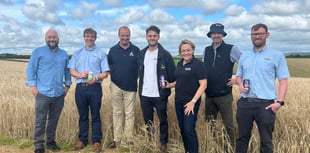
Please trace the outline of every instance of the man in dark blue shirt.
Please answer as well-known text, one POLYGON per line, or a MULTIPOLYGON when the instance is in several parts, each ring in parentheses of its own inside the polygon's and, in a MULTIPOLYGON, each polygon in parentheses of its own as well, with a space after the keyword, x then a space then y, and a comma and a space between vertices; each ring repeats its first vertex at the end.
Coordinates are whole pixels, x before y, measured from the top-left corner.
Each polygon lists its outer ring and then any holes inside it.
POLYGON ((108 148, 116 148, 120 143, 124 134, 125 142, 128 144, 133 144, 133 136, 135 116, 135 106, 137 87, 137 83, 139 63, 139 48, 134 45, 130 42, 130 30, 127 26, 123 26, 119 28, 118 35, 120 41, 114 46, 110 50, 108 56, 108 60, 110 68, 111 82, 111 97, 113 113, 113 131, 114 139, 108 146, 108 148))

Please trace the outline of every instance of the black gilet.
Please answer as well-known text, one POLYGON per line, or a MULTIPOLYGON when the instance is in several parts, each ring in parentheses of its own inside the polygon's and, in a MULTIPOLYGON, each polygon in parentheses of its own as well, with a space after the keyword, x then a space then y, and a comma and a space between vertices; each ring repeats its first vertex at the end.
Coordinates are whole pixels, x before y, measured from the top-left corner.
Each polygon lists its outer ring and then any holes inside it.
POLYGON ((223 43, 217 48, 213 50, 213 46, 209 46, 205 48, 204 64, 205 64, 207 71, 207 85, 206 94, 210 97, 214 97, 223 96, 228 94, 232 92, 232 88, 227 86, 228 79, 230 79, 232 75, 234 63, 230 61, 231 48, 232 50, 233 45, 223 43), (213 57, 216 56, 215 58, 213 57))

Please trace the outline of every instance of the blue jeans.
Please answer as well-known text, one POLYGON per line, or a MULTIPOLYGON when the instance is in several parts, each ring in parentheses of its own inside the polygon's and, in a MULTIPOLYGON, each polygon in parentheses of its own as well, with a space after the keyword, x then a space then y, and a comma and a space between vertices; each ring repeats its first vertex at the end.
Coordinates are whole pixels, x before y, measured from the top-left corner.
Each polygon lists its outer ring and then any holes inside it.
POLYGON ((44 148, 44 139, 45 133, 47 138, 46 142, 56 141, 55 140, 56 130, 59 118, 64 105, 64 99, 65 95, 64 95, 57 97, 48 97, 39 93, 38 94, 35 98, 35 114, 34 141, 34 145, 36 149, 40 148, 44 148))
POLYGON ((185 108, 183 103, 175 102, 176 115, 177 115, 179 126, 185 150, 186 153, 198 153, 198 140, 197 135, 195 130, 197 117, 201 101, 199 100, 198 100, 195 105, 194 110, 194 114, 186 115, 184 113, 185 108))
POLYGON ((248 149, 248 146, 251 135, 251 133, 253 125, 253 121, 255 121, 257 125, 259 132, 261 142, 260 147, 260 153, 273 153, 272 133, 274 128, 275 120, 276 116, 274 112, 270 109, 265 110, 265 107, 273 103, 273 101, 267 102, 250 102, 248 99, 244 98, 240 98, 237 103, 237 114, 236 114, 238 126, 238 136, 236 148, 236 153, 247 153, 248 149))
POLYGON ((90 108, 92 122, 91 120, 92 130, 92 141, 93 143, 97 142, 101 143, 102 138, 102 134, 101 121, 100 113, 102 94, 102 88, 100 84, 98 82, 98 84, 87 86, 81 86, 77 85, 75 95, 76 104, 78 109, 79 117, 79 140, 83 142, 84 144, 88 144, 89 119, 89 110, 90 108))
POLYGON ((157 97, 150 97, 140 96, 140 102, 143 115, 145 124, 147 125, 147 129, 149 133, 149 134, 153 131, 152 127, 154 118, 154 109, 155 107, 160 123, 160 143, 163 144, 167 144, 168 142, 168 128, 167 111, 167 107, 168 97, 163 98, 157 97))

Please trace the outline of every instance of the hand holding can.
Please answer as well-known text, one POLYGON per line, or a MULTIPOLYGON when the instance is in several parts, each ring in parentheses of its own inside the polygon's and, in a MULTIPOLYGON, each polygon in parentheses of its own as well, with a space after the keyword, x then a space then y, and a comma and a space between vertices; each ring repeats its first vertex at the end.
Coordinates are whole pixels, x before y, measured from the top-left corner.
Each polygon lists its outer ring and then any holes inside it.
POLYGON ((247 90, 249 90, 250 86, 250 80, 248 79, 244 79, 243 82, 243 87, 247 90))
POLYGON ((161 75, 160 78, 160 86, 161 88, 165 88, 166 84, 164 75, 161 75))
POLYGON ((93 75, 91 71, 88 73, 88 80, 93 80, 93 75))

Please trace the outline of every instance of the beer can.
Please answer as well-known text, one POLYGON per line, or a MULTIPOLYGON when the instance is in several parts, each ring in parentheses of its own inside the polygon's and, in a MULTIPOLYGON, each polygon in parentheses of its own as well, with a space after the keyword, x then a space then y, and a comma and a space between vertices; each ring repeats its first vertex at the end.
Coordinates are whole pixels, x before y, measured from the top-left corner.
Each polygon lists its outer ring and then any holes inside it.
POLYGON ((165 79, 164 75, 161 75, 160 78, 160 86, 161 88, 165 88, 166 82, 165 84, 165 79))
POLYGON ((243 82, 244 89, 245 88, 249 89, 250 87, 250 80, 249 79, 244 79, 243 82))

